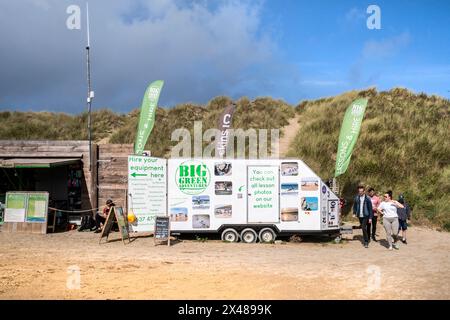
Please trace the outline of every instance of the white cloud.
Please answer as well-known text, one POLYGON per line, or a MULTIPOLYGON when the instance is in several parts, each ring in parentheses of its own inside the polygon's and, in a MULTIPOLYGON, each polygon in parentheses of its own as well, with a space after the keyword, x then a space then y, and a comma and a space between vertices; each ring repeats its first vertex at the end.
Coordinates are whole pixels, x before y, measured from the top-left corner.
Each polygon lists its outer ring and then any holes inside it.
POLYGON ((37 7, 45 10, 49 10, 51 7, 51 6, 48 0, 30 0, 31 4, 37 7))
POLYGON ((366 17, 365 11, 361 9, 354 7, 353 6, 345 15, 345 19, 348 21, 357 21, 365 19, 366 17))
POLYGON ((391 56, 395 54, 402 49, 410 44, 411 40, 411 36, 408 32, 404 32, 396 36, 392 37, 383 39, 378 41, 374 40, 367 41, 364 45, 363 50, 363 58, 383 58, 391 56))
POLYGON ((338 80, 324 80, 316 79, 312 79, 310 80, 304 80, 300 82, 301 84, 306 85, 321 87, 329 87, 342 86, 346 84, 346 82, 338 80))
POLYGON ((371 65, 374 61, 372 60, 380 60, 382 61, 396 56, 399 52, 407 47, 411 43, 412 38, 409 32, 403 32, 401 34, 379 40, 370 40, 365 42, 360 55, 351 66, 348 73, 348 79, 351 84, 356 85, 363 85, 368 86, 379 80, 383 73, 383 78, 385 78, 384 73, 380 72, 369 71, 371 65))

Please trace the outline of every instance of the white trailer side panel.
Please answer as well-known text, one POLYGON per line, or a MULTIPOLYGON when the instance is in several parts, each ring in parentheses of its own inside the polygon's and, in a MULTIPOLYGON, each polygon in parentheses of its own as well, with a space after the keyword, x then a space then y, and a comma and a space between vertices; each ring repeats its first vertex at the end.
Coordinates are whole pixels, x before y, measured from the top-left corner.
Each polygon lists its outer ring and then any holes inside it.
POLYGON ((246 168, 245 161, 239 160, 199 159, 169 159, 168 164, 168 206, 171 219, 171 229, 181 231, 200 231, 217 230, 224 224, 247 224, 246 203, 246 168))
POLYGON ((301 160, 279 160, 280 170, 280 214, 281 220, 279 228, 282 231, 315 231, 320 230, 319 191, 320 178, 306 165, 301 160), (294 215, 297 211, 297 217, 294 215))

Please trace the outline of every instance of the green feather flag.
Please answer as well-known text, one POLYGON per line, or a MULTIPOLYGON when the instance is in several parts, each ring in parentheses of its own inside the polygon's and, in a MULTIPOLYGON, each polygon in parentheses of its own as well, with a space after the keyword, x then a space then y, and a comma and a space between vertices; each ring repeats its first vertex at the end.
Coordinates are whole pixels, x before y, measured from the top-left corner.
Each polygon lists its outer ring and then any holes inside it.
POLYGON ((142 154, 148 139, 152 130, 154 126, 156 110, 158 101, 164 82, 165 81, 159 80, 150 84, 147 89, 144 96, 142 103, 139 122, 134 146, 134 153, 138 155, 142 154))
POLYGON ((336 159, 335 178, 346 172, 351 159, 352 153, 358 137, 368 100, 368 99, 363 98, 353 101, 352 103, 347 109, 345 114, 340 133, 338 145, 338 150, 336 159))

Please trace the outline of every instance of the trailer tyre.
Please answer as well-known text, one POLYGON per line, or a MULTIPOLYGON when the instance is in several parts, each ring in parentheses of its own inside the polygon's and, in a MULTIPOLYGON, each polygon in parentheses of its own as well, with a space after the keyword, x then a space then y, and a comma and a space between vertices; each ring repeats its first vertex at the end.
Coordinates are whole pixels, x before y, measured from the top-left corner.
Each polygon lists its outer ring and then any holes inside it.
POLYGON ((259 241, 262 243, 270 243, 275 241, 276 237, 276 235, 274 231, 270 228, 263 228, 259 233, 259 241))
POLYGON ((223 230, 221 237, 222 241, 231 242, 238 242, 239 240, 239 236, 238 232, 234 229, 230 228, 223 230))
POLYGON ((247 228, 241 231, 241 240, 246 243, 254 243, 257 241, 258 237, 257 233, 252 229, 251 228, 247 228))

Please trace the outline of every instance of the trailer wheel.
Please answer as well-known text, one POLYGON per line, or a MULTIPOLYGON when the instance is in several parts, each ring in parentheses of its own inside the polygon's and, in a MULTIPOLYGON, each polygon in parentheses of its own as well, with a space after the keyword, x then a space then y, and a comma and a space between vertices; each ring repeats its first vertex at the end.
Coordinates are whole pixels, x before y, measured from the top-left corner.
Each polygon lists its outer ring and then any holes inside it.
POLYGON ((263 228, 259 233, 259 241, 262 243, 270 243, 275 241, 276 237, 276 235, 274 231, 270 228, 263 228))
POLYGON ((257 234, 254 230, 250 228, 245 228, 247 229, 242 230, 241 235, 241 240, 246 243, 255 243, 257 240, 258 236, 257 234))
POLYGON ((231 242, 238 242, 239 240, 239 236, 238 232, 234 229, 230 228, 223 230, 221 237, 222 241, 231 242))

